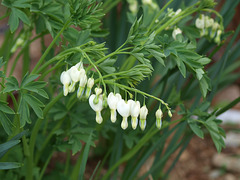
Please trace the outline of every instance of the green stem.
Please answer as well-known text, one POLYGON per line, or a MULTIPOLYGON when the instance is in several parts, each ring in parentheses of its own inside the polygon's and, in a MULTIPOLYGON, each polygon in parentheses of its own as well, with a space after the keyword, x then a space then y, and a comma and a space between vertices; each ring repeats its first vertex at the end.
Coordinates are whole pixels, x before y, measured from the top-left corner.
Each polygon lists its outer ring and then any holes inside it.
POLYGON ((110 80, 105 80, 105 83, 115 85, 119 87, 120 88, 124 89, 128 89, 128 90, 136 92, 145 96, 146 96, 150 97, 159 101, 164 105, 165 105, 165 107, 169 110, 171 109, 167 106, 169 105, 163 101, 163 100, 152 95, 144 92, 137 89, 133 88, 120 84, 114 82, 110 80))
POLYGON ((223 113, 225 112, 234 106, 238 103, 240 102, 240 97, 237 98, 233 101, 219 110, 219 111, 216 112, 216 116, 218 116, 223 113))
MULTIPOLYGON (((37 136, 42 123, 44 119, 40 119, 40 117, 36 122, 32 131, 31 138, 30 136, 29 149, 30 155, 27 159, 27 165, 29 168, 29 172, 31 172, 33 171, 33 167, 34 163, 33 165, 34 149, 35 145, 37 136)), ((44 109, 43 112, 43 117, 45 117, 48 112, 53 105, 63 96, 63 93, 59 93, 52 101, 50 101, 44 109)), ((32 179, 32 175, 31 178, 28 179, 32 179)))
POLYGON ((191 14, 198 11, 199 10, 200 10, 199 6, 198 8, 194 8, 194 6, 195 6, 199 3, 196 3, 196 4, 186 9, 173 17, 159 28, 159 29, 156 30, 156 34, 158 34, 163 30, 169 26, 170 26, 177 23, 178 22, 182 19, 191 14))
MULTIPOLYGON (((127 161, 135 155, 145 144, 146 143, 158 132, 160 131, 154 127, 156 126, 154 124, 145 135, 139 140, 138 144, 134 147, 126 154, 117 162, 109 169, 102 179, 102 180, 106 180, 117 167, 121 164, 127 161)), ((162 125, 164 126, 160 129, 163 129, 168 127, 172 124, 183 121, 186 119, 184 118, 181 119, 162 125)))
POLYGON ((36 72, 39 68, 39 67, 43 62, 51 49, 57 40, 66 28, 68 28, 71 22, 71 19, 69 19, 64 25, 63 27, 53 40, 44 53, 41 57, 38 62, 34 68, 31 73, 32 74, 36 73, 36 72))
POLYGON ((99 75, 99 77, 101 80, 104 87, 104 91, 106 94, 106 85, 103 79, 102 75, 96 66, 85 52, 80 49, 80 50, 82 53, 87 59, 90 63, 95 69, 99 75))
POLYGON ((152 27, 155 23, 155 22, 166 8, 174 1, 172 0, 170 0, 158 13, 152 21, 149 27, 148 26, 148 31, 150 31, 152 27))
POLYGON ((44 164, 43 168, 42 169, 39 177, 38 180, 41 180, 43 176, 50 161, 52 157, 53 153, 53 150, 49 155, 47 159, 44 164))

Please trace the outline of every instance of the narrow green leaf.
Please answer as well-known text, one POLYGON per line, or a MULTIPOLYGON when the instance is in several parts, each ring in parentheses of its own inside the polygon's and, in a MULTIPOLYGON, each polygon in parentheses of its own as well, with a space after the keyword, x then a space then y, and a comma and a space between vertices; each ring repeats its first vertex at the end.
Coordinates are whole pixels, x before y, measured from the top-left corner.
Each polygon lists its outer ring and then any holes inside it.
POLYGON ((164 67, 165 65, 164 60, 161 58, 166 57, 164 54, 152 49, 148 49, 147 51, 152 55, 153 55, 155 59, 159 61, 159 63, 163 65, 164 67))
POLYGON ((32 74, 30 75, 27 73, 24 77, 23 79, 20 87, 23 88, 28 84, 33 81, 39 77, 39 75, 32 74))
POLYGON ((27 103, 24 98, 21 97, 20 101, 19 108, 18 112, 20 116, 20 127, 24 127, 26 123, 26 122, 31 123, 30 114, 29 108, 27 103))
POLYGON ((23 165, 21 163, 13 162, 0 162, 0 170, 14 169, 17 168, 21 167, 23 165))
POLYGON ((1 111, 8 114, 15 114, 15 113, 10 107, 5 104, 0 102, 0 111, 1 111))
POLYGON ((19 90, 19 85, 17 79, 15 77, 11 76, 11 77, 6 78, 7 81, 5 89, 2 91, 5 93, 13 91, 15 91, 19 90))
POLYGON ((38 94, 43 97, 47 99, 49 99, 49 97, 45 90, 41 89, 38 89, 38 94))
POLYGON ((15 11, 13 10, 16 8, 11 8, 12 10, 10 14, 9 20, 8 23, 10 27, 10 30, 12 33, 15 32, 19 25, 19 19, 15 11))
POLYGON ((34 111, 39 118, 43 118, 43 112, 41 108, 39 107, 44 107, 44 104, 39 100, 35 97, 29 94, 23 94, 22 96, 27 103, 34 111))
POLYGON ((192 121, 193 122, 189 122, 189 125, 192 131, 199 137, 203 139, 204 138, 204 134, 200 127, 198 126, 196 122, 192 121))
POLYGON ((85 146, 83 155, 81 164, 80 168, 79 175, 78 179, 81 180, 83 179, 84 174, 86 166, 87 161, 90 148, 90 146, 92 139, 92 133, 94 132, 91 132, 88 138, 88 140, 85 146))
POLYGON ((16 8, 14 8, 15 10, 16 15, 22 20, 25 24, 30 25, 31 22, 30 21, 27 15, 22 11, 16 8))
POLYGON ((6 152, 11 148, 16 145, 21 141, 19 140, 10 140, 10 141, 0 144, 0 156, 1 154, 0 158, 3 157, 6 152))
POLYGON ((13 125, 9 118, 1 111, 0 112, 0 121, 5 131, 9 136, 12 132, 13 125))

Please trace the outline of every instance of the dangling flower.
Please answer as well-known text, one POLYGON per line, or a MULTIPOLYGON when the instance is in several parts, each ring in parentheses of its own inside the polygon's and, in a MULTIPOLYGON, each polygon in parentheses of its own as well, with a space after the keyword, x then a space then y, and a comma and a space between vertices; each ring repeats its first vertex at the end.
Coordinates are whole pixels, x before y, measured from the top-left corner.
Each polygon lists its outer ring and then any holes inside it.
POLYGON ((83 69, 83 62, 81 61, 74 66, 79 70, 83 69))
POLYGON ((205 19, 203 14, 201 14, 199 18, 196 19, 195 24, 198 29, 204 29, 205 27, 205 19))
POLYGON ((182 9, 179 9, 175 12, 175 16, 182 12, 182 9))
POLYGON ((176 37, 178 34, 182 34, 182 33, 181 29, 177 28, 174 28, 173 32, 172 33, 173 40, 174 38, 176 41, 176 37))
POLYGON ((162 118, 163 114, 161 109, 159 108, 156 112, 155 116, 156 114, 156 125, 158 129, 160 129, 162 125, 162 118))
POLYGON ((79 83, 79 87, 77 93, 77 97, 80 98, 82 96, 83 92, 84 89, 87 82, 87 77, 85 73, 80 79, 79 83))
POLYGON ((145 129, 146 125, 146 119, 148 112, 148 110, 145 104, 142 108, 141 106, 140 113, 140 127, 142 131, 145 129))
POLYGON ((212 28, 210 36, 212 39, 214 37, 217 31, 217 28, 218 30, 220 26, 219 23, 215 22, 214 22, 212 26, 212 28))
POLYGON ((171 119, 172 115, 171 110, 169 108, 168 110, 168 115, 171 119))
POLYGON ((125 129, 129 126, 128 125, 127 119, 130 114, 130 105, 127 101, 126 103, 122 98, 118 103, 117 106, 117 110, 118 112, 123 118, 121 125, 122 129, 126 130, 125 129))
POLYGON ((92 87, 93 87, 94 83, 94 79, 93 78, 89 78, 87 82, 87 89, 85 94, 87 98, 90 96, 92 87))
POLYGON ((118 93, 114 95, 112 92, 108 95, 107 102, 109 107, 111 111, 111 120, 114 124, 116 121, 116 111, 118 102, 122 99, 121 95, 118 93))
POLYGON ((140 103, 139 101, 135 101, 131 100, 130 106, 130 110, 131 120, 132 128, 135 130, 138 124, 138 120, 137 117, 139 116, 140 110, 140 103))
POLYGON ((71 85, 69 87, 69 92, 74 92, 75 90, 75 86, 76 84, 79 80, 80 76, 80 72, 77 68, 76 66, 72 66, 69 70, 69 75, 70 75, 72 82, 71 80, 71 85))
POLYGON ((103 120, 102 115, 101 117, 101 112, 103 108, 103 102, 102 95, 100 95, 98 99, 98 103, 96 103, 95 105, 94 100, 96 96, 95 94, 92 94, 89 99, 89 103, 91 107, 96 113, 96 122, 99 124, 101 124, 103 120))
POLYGON ((217 30, 217 33, 215 39, 214 38, 215 43, 220 44, 221 40, 221 36, 222 32, 219 28, 219 30, 217 30))
POLYGON ((64 71, 61 73, 60 80, 63 85, 63 90, 64 96, 68 96, 67 95, 69 91, 69 85, 71 81, 71 78, 68 72, 69 71, 64 71))

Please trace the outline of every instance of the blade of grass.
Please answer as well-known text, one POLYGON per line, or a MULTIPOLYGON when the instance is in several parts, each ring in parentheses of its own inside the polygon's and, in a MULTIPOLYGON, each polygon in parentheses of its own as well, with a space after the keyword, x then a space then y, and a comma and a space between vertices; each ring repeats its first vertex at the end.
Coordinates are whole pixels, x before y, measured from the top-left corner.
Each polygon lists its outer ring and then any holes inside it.
POLYGON ((89 152, 90 148, 90 146, 92 138, 92 133, 94 132, 91 132, 88 138, 88 140, 84 149, 83 156, 81 163, 79 172, 79 176, 78 178, 79 180, 83 180, 85 170, 87 162, 89 152))

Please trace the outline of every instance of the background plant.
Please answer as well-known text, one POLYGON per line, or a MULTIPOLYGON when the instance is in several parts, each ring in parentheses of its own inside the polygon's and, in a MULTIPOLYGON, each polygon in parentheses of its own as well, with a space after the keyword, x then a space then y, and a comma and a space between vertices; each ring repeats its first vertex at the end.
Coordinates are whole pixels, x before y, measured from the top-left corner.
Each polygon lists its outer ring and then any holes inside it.
POLYGON ((239 67, 237 46, 239 42, 235 40, 239 32, 239 27, 233 32, 224 33, 224 29, 231 20, 234 14, 234 8, 240 1, 229 1, 224 4, 220 13, 213 10, 214 4, 211 0, 197 1, 169 1, 165 4, 161 2, 139 1, 116 1, 108 0, 101 2, 93 0, 73 0, 51 1, 29 0, 4 0, 1 4, 7 8, 6 14, 1 19, 8 17, 9 30, 7 30, 0 52, 2 70, 0 75, 2 79, 0 118, 3 130, 1 134, 2 147, 0 152, 3 163, 0 164, 1 169, 17 168, 10 171, 1 171, 0 176, 4 179, 47 179, 60 177, 66 179, 83 179, 89 152, 92 145, 95 157, 99 156, 101 160, 97 165, 91 178, 100 179, 116 178, 129 179, 139 178, 144 179, 150 175, 155 179, 160 178, 166 178, 191 139, 194 134, 203 139, 205 133, 210 133, 217 150, 221 151, 224 146, 224 130, 219 126, 221 122, 215 117, 239 102, 239 98, 226 106, 209 113, 210 103, 217 91, 233 82, 238 78, 238 74, 232 72, 239 67), (119 92, 125 98, 135 97, 142 102, 146 102, 149 112, 145 131, 128 129, 124 131, 120 127, 120 115, 114 125, 109 121, 110 112, 107 107, 102 112, 104 121, 99 126, 95 121, 95 114, 84 99, 78 100, 76 92, 64 97, 61 84, 59 78, 62 71, 69 69, 80 61, 83 62, 87 75, 95 79, 95 86, 101 86, 106 94, 114 91, 119 92), (200 31, 195 25, 195 20, 202 14, 214 17, 214 21, 219 22, 222 34, 217 42, 207 34, 201 36, 200 31), (42 41, 42 56, 34 67, 30 70, 29 46, 39 37, 42 41), (55 152, 66 152, 66 163, 55 167, 50 173, 45 174, 46 169, 55 152), (231 36, 231 40, 227 45, 225 52, 221 59, 206 68, 214 55, 225 43, 227 36, 231 36), (154 152, 154 161, 150 169, 143 176, 138 177, 139 169, 154 152), (155 126, 155 112, 159 107, 159 101, 164 114, 162 127, 160 131, 155 126), (13 75, 17 62, 22 55, 23 59, 22 79, 20 83, 13 75), (174 152, 178 152, 170 167, 167 171, 162 171, 164 166, 174 152), (170 107, 180 115, 177 120, 172 120, 167 116, 170 107), (53 39, 50 45, 45 47, 43 37, 50 33, 53 39), (70 164, 71 156, 80 151, 75 165, 70 164), (180 28, 182 32, 172 38, 172 34, 175 28, 180 28), (128 161, 123 172, 119 173, 118 167, 128 161), (16 54, 13 65, 9 67, 9 59, 16 54), (107 166, 107 173, 102 175, 100 170, 107 166), (13 107, 8 106, 8 96, 13 103, 13 107), (177 13, 178 7, 183 10, 177 13), (34 30, 37 35, 32 37, 34 30))

